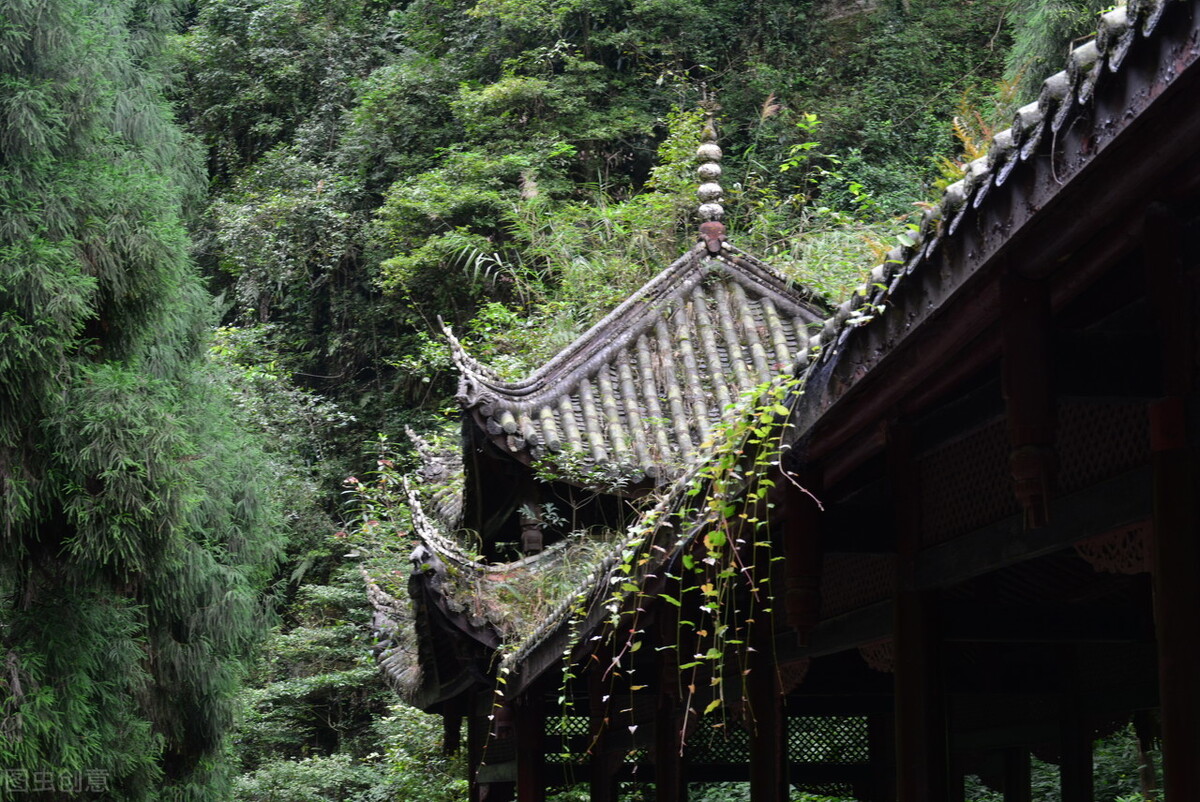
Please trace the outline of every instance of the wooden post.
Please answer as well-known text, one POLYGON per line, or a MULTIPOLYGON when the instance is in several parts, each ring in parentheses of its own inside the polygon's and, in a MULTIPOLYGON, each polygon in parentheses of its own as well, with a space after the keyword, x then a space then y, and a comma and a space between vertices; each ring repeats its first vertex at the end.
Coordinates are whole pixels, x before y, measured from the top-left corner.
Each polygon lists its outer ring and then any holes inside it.
MULTIPOLYGON (((654 729, 656 802, 687 802, 687 783, 684 771, 683 745, 684 739, 683 705, 679 688, 679 651, 684 648, 680 641, 678 625, 679 609, 667 604, 659 604, 657 627, 659 643, 665 647, 658 652, 658 700, 654 729)), ((683 598, 681 586, 672 579, 665 590, 676 598, 683 598)))
POLYGON ((902 802, 949 802, 948 749, 943 689, 941 682, 936 591, 917 591, 915 580, 915 558, 919 548, 919 480, 913 465, 911 430, 905 425, 895 424, 889 427, 887 453, 889 487, 892 497, 898 552, 898 578, 894 625, 897 801, 902 802))
POLYGON ((1052 315, 1048 287, 1044 281, 1033 281, 1010 272, 1001 279, 1003 356, 1002 380, 1011 446, 1010 466, 1015 494, 1025 512, 1026 529, 1046 525, 1056 466, 1054 447, 1055 415, 1051 368, 1050 349, 1052 334, 1052 315))
POLYGON ((1137 741, 1139 764, 1139 782, 1145 802, 1156 802, 1159 798, 1158 790, 1159 784, 1152 754, 1155 726, 1152 712, 1146 710, 1142 710, 1134 712, 1133 721, 1137 741))
POLYGON ((680 706, 673 694, 660 693, 655 724, 655 774, 656 802, 687 802, 687 788, 682 751, 682 717, 680 713, 680 706))
POLYGON ((1154 437, 1154 600, 1159 670, 1164 786, 1166 799, 1200 799, 1200 667, 1200 560, 1196 505, 1199 488, 1194 450, 1186 444, 1186 415, 1183 398, 1174 397, 1155 403, 1151 409, 1151 426, 1154 437))
POLYGON ((904 589, 897 594, 894 638, 896 658, 895 685, 897 802, 947 802, 949 798, 948 746, 938 644, 936 615, 937 593, 904 589))
POLYGON ((967 802, 965 794, 965 774, 959 766, 955 765, 953 760, 949 780, 948 791, 951 802, 967 802))
POLYGON ((1062 802, 1094 802, 1093 756, 1091 730, 1080 713, 1077 702, 1073 699, 1067 701, 1061 723, 1061 745, 1060 782, 1062 802))
MULTIPOLYGON (((787 779, 786 740, 786 717, 772 642, 773 616, 763 610, 756 614, 754 645, 756 650, 749 654, 746 693, 751 717, 750 754, 750 770, 751 802, 787 802, 789 790, 787 779)), ((769 572, 770 564, 769 558, 762 561, 756 568, 769 572)))
POLYGON ((469 802, 484 802, 483 790, 477 779, 478 772, 482 759, 484 748, 489 730, 489 723, 487 717, 476 710, 469 707, 467 721, 467 746, 469 794, 469 802))
POLYGON ((1004 750, 1003 757, 1003 795, 1004 802, 1032 802, 1031 763, 1029 751, 1024 747, 1011 747, 1004 750))
POLYGON ((1163 786, 1166 800, 1200 800, 1200 647, 1200 512, 1197 508, 1200 486, 1195 443, 1198 434, 1194 380, 1197 295, 1193 279, 1182 270, 1182 227, 1166 208, 1154 205, 1146 215, 1144 248, 1155 320, 1160 329, 1166 397, 1150 406, 1154 487, 1154 607, 1157 641, 1163 751, 1163 786))
POLYGON ((443 712, 443 741, 442 752, 444 756, 452 756, 458 752, 461 747, 461 733, 462 717, 456 708, 453 712, 443 712))
POLYGON ((782 532, 785 582, 785 604, 788 625, 797 632, 797 643, 802 646, 808 645, 809 636, 819 621, 820 605, 820 585, 822 565, 822 515, 817 499, 821 490, 820 479, 816 471, 805 469, 788 472, 777 480, 777 486, 782 485, 784 503, 782 532))
POLYGON ((590 756, 589 797, 592 802, 617 802, 618 790, 617 772, 621 764, 620 755, 612 746, 612 732, 609 716, 611 706, 607 698, 601 667, 611 661, 612 649, 611 644, 605 643, 597 649, 596 658, 587 672, 587 681, 590 721, 590 756))
POLYGON ((544 695, 539 682, 528 688, 518 702, 515 719, 517 774, 517 802, 544 802, 546 795, 544 695))
POLYGON ((895 756, 895 720, 891 714, 879 713, 868 716, 868 732, 872 778, 869 794, 866 798, 872 802, 884 802, 896 799, 896 786, 894 760, 895 756))

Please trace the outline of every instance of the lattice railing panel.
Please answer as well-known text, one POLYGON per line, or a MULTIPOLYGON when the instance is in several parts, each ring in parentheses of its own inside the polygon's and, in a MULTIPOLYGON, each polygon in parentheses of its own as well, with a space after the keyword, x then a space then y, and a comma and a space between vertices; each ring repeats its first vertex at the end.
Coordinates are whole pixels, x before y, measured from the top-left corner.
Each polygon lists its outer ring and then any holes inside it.
POLYGON ((1014 494, 1009 464, 1010 445, 1005 421, 999 420, 961 439, 930 452, 920 462, 922 526, 923 546, 939 543, 988 523, 1015 513, 1019 508, 1014 494))
POLYGON ((547 763, 579 763, 588 761, 587 749, 590 739, 590 720, 588 716, 576 715, 559 715, 546 718, 545 730, 548 740, 547 763))
POLYGON ((1106 404, 1063 402, 1058 408, 1057 443, 1059 462, 1056 485, 1059 493, 1067 493, 1084 488, 1148 462, 1150 458, 1150 441, 1148 416, 1143 403, 1106 404))
POLYGON ((706 719, 701 720, 694 730, 689 734, 685 750, 686 762, 696 764, 738 764, 747 763, 750 757, 749 738, 748 732, 732 720, 706 719))
POLYGON ((896 568, 894 556, 881 554, 832 554, 824 556, 821 610, 822 617, 829 617, 857 609, 891 597, 895 589, 896 568))
POLYGON ((787 744, 788 760, 793 763, 859 764, 869 762, 870 754, 867 719, 861 716, 833 716, 811 717, 790 717, 787 728, 787 744))

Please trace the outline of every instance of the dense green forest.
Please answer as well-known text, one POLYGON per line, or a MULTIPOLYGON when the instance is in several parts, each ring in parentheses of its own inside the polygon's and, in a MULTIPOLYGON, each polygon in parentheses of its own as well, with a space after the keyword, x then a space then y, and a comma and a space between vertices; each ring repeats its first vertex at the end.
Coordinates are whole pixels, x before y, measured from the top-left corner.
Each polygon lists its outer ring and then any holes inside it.
MULTIPOLYGON (((1092 30, 1098 0, 411 0, 0 0, 0 489, 0 778, 18 798, 156 800, 462 800, 463 766, 440 753, 440 723, 399 704, 372 664, 369 614, 355 555, 370 547, 404 556, 403 512, 343 481, 412 464, 403 427, 452 438, 454 376, 438 320, 445 320, 483 361, 515 376, 557 351, 682 252, 695 238, 693 156, 706 114, 718 120, 731 239, 836 302, 888 250, 919 210, 1059 64, 1070 41, 1092 30)), ((1134 787, 1115 767, 1105 800, 1134 787)), ((701 799, 739 799, 743 789, 711 787, 701 799)))

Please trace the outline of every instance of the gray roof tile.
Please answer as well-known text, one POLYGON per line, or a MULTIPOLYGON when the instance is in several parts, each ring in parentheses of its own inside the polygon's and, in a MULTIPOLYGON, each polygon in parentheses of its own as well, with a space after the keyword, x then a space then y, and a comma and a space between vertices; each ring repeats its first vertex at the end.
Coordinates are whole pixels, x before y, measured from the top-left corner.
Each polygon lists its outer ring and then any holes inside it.
POLYGON ((508 383, 470 357, 459 342, 450 337, 461 376, 458 401, 475 414, 494 440, 513 453, 531 459, 549 458, 572 449, 590 460, 661 480, 675 475, 691 462, 728 405, 754 386, 802 367, 808 355, 810 330, 824 324, 812 294, 731 245, 717 258, 698 244, 568 348, 526 379, 508 383))

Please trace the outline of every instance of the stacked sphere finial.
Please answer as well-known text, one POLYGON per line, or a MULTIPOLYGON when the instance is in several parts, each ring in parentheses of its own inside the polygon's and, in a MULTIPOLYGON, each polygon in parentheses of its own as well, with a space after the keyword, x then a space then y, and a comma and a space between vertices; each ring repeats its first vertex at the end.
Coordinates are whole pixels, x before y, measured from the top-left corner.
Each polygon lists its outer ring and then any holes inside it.
POLYGON ((717 181, 721 174, 720 161, 722 157, 722 151, 716 143, 716 131, 711 115, 705 126, 702 136, 702 142, 697 151, 697 159, 701 162, 696 172, 701 181, 697 194, 701 203, 698 210, 700 218, 705 221, 720 221, 724 215, 724 209, 721 203, 724 190, 717 181))

